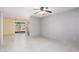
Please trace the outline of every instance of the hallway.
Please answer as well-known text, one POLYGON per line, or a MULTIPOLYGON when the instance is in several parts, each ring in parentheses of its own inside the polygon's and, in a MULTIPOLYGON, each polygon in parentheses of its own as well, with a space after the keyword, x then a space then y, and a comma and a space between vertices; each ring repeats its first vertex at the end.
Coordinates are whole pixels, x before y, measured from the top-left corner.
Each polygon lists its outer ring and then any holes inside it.
POLYGON ((27 38, 26 39, 25 34, 16 34, 15 37, 12 38, 11 36, 9 37, 7 36, 4 38, 5 42, 4 40, 4 44, 0 49, 0 51, 11 52, 65 52, 72 51, 70 52, 75 51, 79 51, 79 50, 74 47, 70 46, 66 44, 64 44, 60 42, 53 40, 52 40, 45 38, 37 37, 31 38, 33 37, 27 38), (5 38, 6 38, 6 39, 5 40, 5 38))

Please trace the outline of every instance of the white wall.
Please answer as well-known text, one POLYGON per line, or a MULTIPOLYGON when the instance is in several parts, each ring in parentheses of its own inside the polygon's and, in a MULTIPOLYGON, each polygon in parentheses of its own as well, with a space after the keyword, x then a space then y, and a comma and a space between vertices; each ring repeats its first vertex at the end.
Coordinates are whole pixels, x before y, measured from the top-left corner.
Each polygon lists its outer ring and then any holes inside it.
POLYGON ((0 45, 4 44, 3 43, 3 14, 4 13, 0 12, 0 45))
POLYGON ((79 40, 79 8, 75 9, 61 13, 50 16, 43 18, 43 20, 41 22, 42 26, 41 24, 42 28, 41 30, 42 36, 52 39, 58 40, 64 42, 69 42, 69 43, 74 41, 75 43, 75 41, 78 42, 79 40))
POLYGON ((30 16, 30 20, 29 29, 32 37, 33 36, 40 36, 40 19, 39 18, 31 17, 30 16))
POLYGON ((0 44, 1 42, 1 14, 0 16, 0 44))

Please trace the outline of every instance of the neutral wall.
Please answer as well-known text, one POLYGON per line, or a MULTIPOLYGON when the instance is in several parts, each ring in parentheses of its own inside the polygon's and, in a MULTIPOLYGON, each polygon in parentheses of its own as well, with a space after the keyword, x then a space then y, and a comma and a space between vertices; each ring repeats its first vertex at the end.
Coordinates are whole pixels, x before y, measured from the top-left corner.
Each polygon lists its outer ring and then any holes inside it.
POLYGON ((37 36, 40 36, 40 19, 39 18, 31 17, 30 16, 30 21, 29 28, 31 36, 35 36, 33 37, 37 36))
POLYGON ((0 16, 0 45, 1 43, 1 14, 0 16))
POLYGON ((41 33, 43 34, 41 35, 50 39, 57 40, 68 43, 69 41, 69 43, 72 42, 78 42, 79 40, 79 8, 75 9, 69 11, 65 11, 65 12, 53 15, 43 18, 41 22, 42 26, 41 33))
POLYGON ((4 44, 3 43, 3 14, 4 13, 0 12, 0 45, 4 44))

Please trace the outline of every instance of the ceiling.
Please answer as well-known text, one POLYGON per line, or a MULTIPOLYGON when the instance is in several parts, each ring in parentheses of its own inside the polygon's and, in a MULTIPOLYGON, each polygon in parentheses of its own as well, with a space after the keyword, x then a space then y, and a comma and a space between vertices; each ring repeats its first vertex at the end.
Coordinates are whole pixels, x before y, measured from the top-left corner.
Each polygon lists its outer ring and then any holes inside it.
MULTIPOLYGON (((2 7, 1 6, 0 11, 2 11, 4 14, 4 16, 17 17, 18 18, 25 19, 31 17, 29 16, 38 17, 44 17, 50 15, 52 15, 49 13, 48 13, 44 15, 40 14, 42 13, 36 14, 33 13, 37 12, 33 9, 37 7, 2 7)), ((49 9, 54 13, 51 14, 55 14, 58 13, 70 10, 75 8, 77 7, 49 7, 49 9)), ((39 8, 37 8, 37 9, 38 9, 39 8)))

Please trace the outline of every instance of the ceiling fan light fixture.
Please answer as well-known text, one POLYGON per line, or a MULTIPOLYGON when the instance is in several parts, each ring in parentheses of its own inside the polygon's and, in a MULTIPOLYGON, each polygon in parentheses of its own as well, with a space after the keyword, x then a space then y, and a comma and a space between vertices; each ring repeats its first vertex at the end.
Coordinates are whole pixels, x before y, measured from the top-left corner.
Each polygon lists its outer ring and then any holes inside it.
POLYGON ((52 11, 50 11, 48 7, 40 7, 40 9, 35 9, 40 11, 35 12, 34 14, 38 14, 37 13, 44 15, 47 13, 52 13, 52 11))

